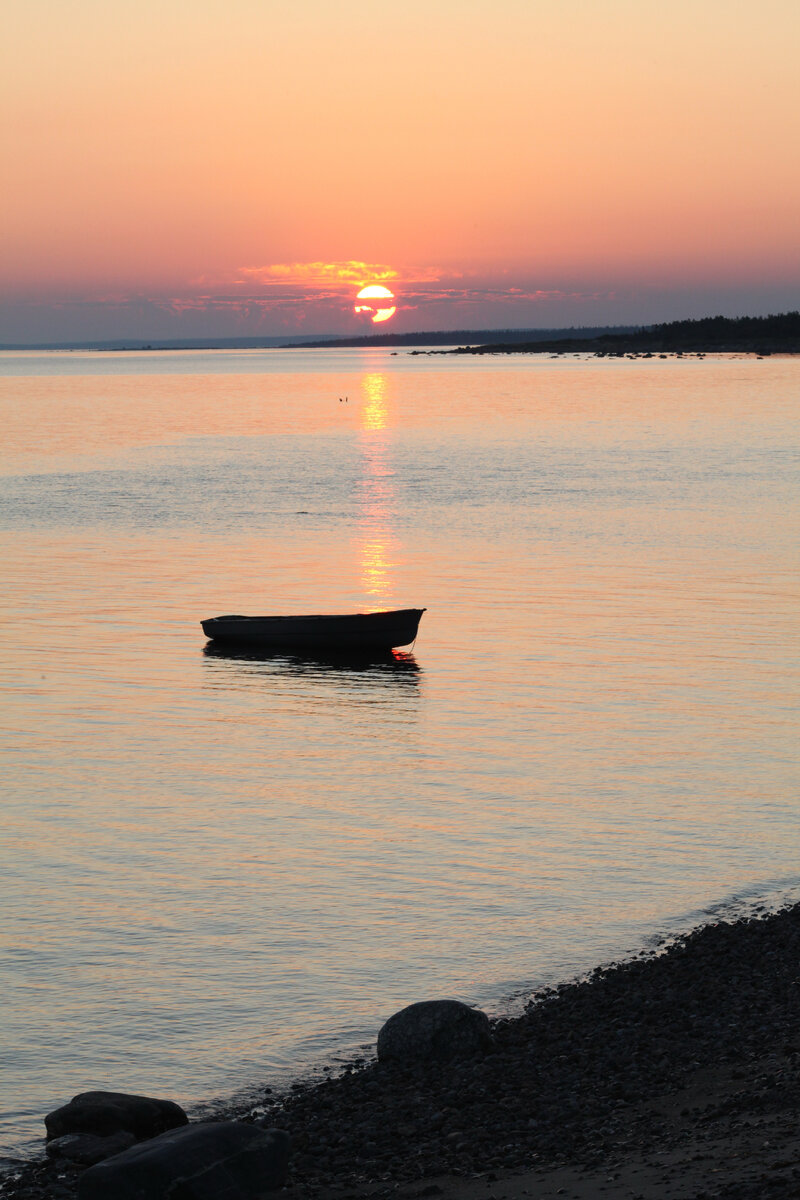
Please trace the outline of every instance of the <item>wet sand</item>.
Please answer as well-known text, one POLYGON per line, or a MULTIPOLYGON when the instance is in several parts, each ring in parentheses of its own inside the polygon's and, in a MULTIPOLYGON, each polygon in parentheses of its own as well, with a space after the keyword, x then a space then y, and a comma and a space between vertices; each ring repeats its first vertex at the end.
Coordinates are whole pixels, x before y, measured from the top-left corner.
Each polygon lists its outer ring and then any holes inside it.
MULTIPOLYGON (((770 915, 705 926, 659 954, 597 970, 589 979, 534 996, 523 1016, 494 1023, 492 1051, 472 1061, 397 1067, 368 1060, 320 1083, 298 1084, 284 1097, 266 1092, 256 1114, 291 1133, 293 1145, 287 1200, 357 1197, 457 1200, 547 1200, 551 1197, 661 1200, 749 1200, 800 1196, 800 905, 770 915)), ((43 1161, 25 1166, 1 1191, 15 1200, 67 1200, 75 1194, 78 1171, 43 1161)))

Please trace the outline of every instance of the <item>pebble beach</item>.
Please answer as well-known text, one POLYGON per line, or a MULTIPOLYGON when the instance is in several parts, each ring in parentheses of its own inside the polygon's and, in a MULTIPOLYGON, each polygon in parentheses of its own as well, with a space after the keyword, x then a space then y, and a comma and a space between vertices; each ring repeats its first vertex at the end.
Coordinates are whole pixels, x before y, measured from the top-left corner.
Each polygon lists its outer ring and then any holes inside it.
MULTIPOLYGON (((345 1197, 440 1197, 444 1200, 519 1200, 523 1197, 744 1200, 800 1196, 800 905, 772 913, 704 926, 656 953, 597 969, 589 978, 531 996, 522 1016, 493 1022, 487 1051, 451 1061, 381 1062, 367 1057, 319 1083, 297 1083, 283 1096, 266 1089, 257 1107, 214 1115, 267 1124, 290 1133, 290 1174, 282 1195, 312 1200, 345 1197)), ((43 1157, 22 1165, 4 1180, 1 1194, 9 1200, 73 1200, 82 1169, 43 1157)))

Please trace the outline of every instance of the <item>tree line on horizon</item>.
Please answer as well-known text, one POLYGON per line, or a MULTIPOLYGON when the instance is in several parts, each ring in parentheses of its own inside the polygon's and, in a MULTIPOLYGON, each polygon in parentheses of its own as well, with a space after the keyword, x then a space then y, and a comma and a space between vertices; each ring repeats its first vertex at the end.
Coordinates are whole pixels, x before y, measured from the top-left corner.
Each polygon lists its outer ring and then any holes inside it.
POLYGON ((653 325, 642 331, 678 341, 694 338, 706 339, 734 337, 740 339, 767 336, 785 337, 790 336, 800 336, 800 311, 793 311, 761 317, 744 316, 732 318, 719 316, 680 320, 653 325))
POLYGON ((365 335, 308 342, 306 346, 326 347, 411 346, 433 346, 460 343, 460 352, 502 349, 522 352, 527 349, 545 351, 552 347, 591 349, 607 346, 612 349, 619 343, 665 350, 703 346, 710 348, 725 346, 736 349, 755 342, 781 344, 800 342, 800 311, 758 317, 736 317, 714 316, 685 319, 649 325, 628 325, 558 328, 554 329, 458 330, 365 335))
POLYGON ((774 353, 800 353, 800 311, 793 311, 761 317, 730 317, 718 316, 687 319, 651 325, 627 333, 616 331, 587 340, 576 338, 566 331, 560 336, 546 340, 535 339, 524 343, 496 342, 460 346, 455 354, 507 353, 540 353, 593 352, 599 355, 622 356, 629 353, 740 352, 768 355, 774 353))

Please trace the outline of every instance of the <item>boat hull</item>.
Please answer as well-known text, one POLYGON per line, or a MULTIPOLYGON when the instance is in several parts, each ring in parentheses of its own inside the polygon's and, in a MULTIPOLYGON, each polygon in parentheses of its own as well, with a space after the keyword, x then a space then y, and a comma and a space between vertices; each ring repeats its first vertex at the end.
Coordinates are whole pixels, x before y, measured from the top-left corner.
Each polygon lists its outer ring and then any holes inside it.
POLYGON ((229 615, 201 621, 205 636, 215 641, 283 650, 296 654, 317 652, 323 650, 346 654, 372 653, 410 645, 416 638, 420 619, 424 608, 363 614, 293 616, 252 616, 229 615))

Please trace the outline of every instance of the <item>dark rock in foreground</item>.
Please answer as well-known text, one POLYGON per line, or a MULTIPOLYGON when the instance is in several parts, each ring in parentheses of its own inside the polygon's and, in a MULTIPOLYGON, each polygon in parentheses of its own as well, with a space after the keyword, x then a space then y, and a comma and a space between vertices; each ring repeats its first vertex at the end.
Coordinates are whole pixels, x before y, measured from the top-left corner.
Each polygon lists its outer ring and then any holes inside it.
POLYGON ((47 1142, 46 1151, 49 1157, 56 1159, 60 1158, 85 1166, 90 1166, 122 1152, 136 1144, 136 1137, 128 1131, 121 1131, 102 1137, 95 1134, 85 1133, 66 1134, 47 1142))
POLYGON ((47 1115, 45 1119, 48 1140, 59 1138, 66 1134, 85 1133, 105 1137, 121 1131, 132 1133, 136 1140, 151 1138, 164 1132, 188 1124, 188 1117, 180 1106, 171 1101, 115 1092, 94 1091, 78 1094, 67 1104, 47 1115))
POLYGON ((431 1059, 439 1061, 469 1058, 487 1050, 491 1044, 490 1021, 484 1013, 455 1000, 435 1000, 412 1004, 392 1016, 379 1031, 377 1042, 377 1055, 380 1062, 406 1062, 431 1059))
POLYGON ((167 1132, 88 1169, 81 1177, 78 1190, 79 1200, 178 1200, 257 1200, 283 1185, 286 1178, 289 1140, 286 1134, 274 1129, 267 1130, 241 1122, 231 1121, 192 1125, 167 1132))

